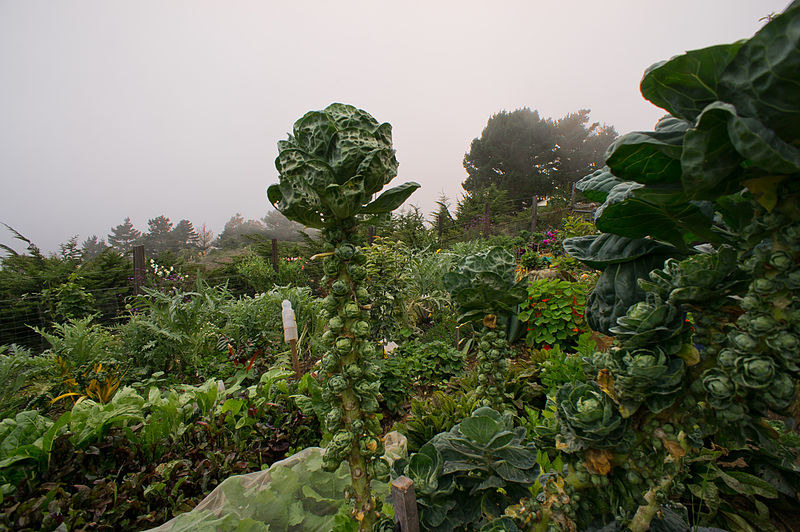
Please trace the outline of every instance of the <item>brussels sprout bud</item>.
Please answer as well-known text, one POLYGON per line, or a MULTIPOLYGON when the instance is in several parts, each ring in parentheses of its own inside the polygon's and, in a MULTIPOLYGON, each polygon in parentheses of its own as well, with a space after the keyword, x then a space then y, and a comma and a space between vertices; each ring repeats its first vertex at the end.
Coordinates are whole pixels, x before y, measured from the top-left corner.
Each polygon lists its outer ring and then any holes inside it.
POLYGON ((488 382, 488 378, 487 375, 481 374, 482 375, 478 375, 478 381, 479 383, 484 385, 488 382))
POLYGON ((491 349, 491 345, 489 342, 485 341, 481 341, 478 343, 478 347, 480 350, 485 352, 490 350, 491 349))
POLYGON ((366 278, 367 271, 364 267, 356 264, 350 264, 347 269, 350 276, 354 281, 359 282, 366 278))
POLYGON ((360 316, 360 311, 359 306, 354 303, 347 303, 342 310, 342 314, 345 319, 351 319, 356 318, 360 316))
POLYGON ((777 323, 772 317, 764 315, 760 315, 751 319, 749 323, 752 330, 758 333, 764 333, 769 331, 777 327, 777 323))
POLYGON ((370 332, 369 324, 365 321, 358 321, 353 325, 352 330, 353 334, 358 337, 363 338, 368 336, 370 332))
POLYGON ((338 246, 335 250, 335 254, 338 259, 342 261, 349 261, 354 256, 356 248, 351 244, 347 243, 343 243, 338 246))
POLYGON ((339 375, 333 375, 327 382, 329 388, 335 393, 340 393, 344 391, 348 386, 347 382, 345 378, 339 375))
POLYGON ((329 432, 333 433, 337 431, 342 425, 342 411, 338 408, 332 408, 327 414, 325 418, 326 427, 329 432))
POLYGON ((330 330, 337 334, 343 329, 344 323, 342 319, 338 316, 334 316, 328 320, 328 326, 330 330))
POLYGON ((735 334, 731 340, 734 346, 740 351, 746 353, 754 350, 758 346, 758 341, 748 334, 746 333, 738 333, 740 334, 735 334))
POLYGON ((768 279, 762 278, 757 278, 751 283, 751 287, 755 292, 763 295, 768 294, 776 290, 777 288, 776 284, 772 281, 768 279))
POLYGON ((342 280, 337 280, 332 284, 331 289, 331 293, 336 296, 343 297, 348 294, 349 288, 346 282, 342 280))
POLYGON ((352 431, 357 435, 362 433, 364 428, 364 423, 361 419, 357 419, 352 421, 351 426, 352 431))
POLYGON ((336 334, 331 330, 327 330, 329 331, 325 331, 321 337, 321 339, 324 345, 328 346, 332 345, 336 338, 336 334))
POLYGON ((336 277, 339 273, 340 268, 342 264, 334 257, 326 257, 323 263, 323 270, 326 275, 330 277, 336 277))
POLYGON ((494 359, 499 358, 501 353, 500 352, 498 349, 490 349, 488 353, 489 357, 493 358, 494 359))
POLYGON ((334 296, 329 294, 329 295, 325 297, 322 301, 323 306, 330 314, 335 314, 338 308, 338 302, 334 296))
POLYGON ((345 368, 345 372, 348 377, 353 380, 356 380, 362 377, 363 373, 361 366, 354 364, 350 364, 345 368))
POLYGON ((740 355, 732 349, 726 348, 720 351, 718 357, 718 361, 721 366, 726 368, 730 368, 734 366, 735 361, 740 355))
POLYGON ((352 339, 347 337, 340 337, 336 340, 335 349, 339 355, 344 356, 351 352, 352 348, 352 339))
POLYGON ((371 298, 371 296, 368 291, 368 290, 362 287, 358 287, 356 291, 356 296, 359 302, 364 303, 369 302, 371 298))
POLYGON ((792 258, 789 254, 784 251, 777 251, 773 252, 769 259, 769 265, 781 271, 786 270, 792 266, 793 262, 792 258))
POLYGON ((747 294, 742 300, 741 304, 742 308, 748 311, 752 311, 760 307, 760 302, 757 298, 752 295, 747 294))

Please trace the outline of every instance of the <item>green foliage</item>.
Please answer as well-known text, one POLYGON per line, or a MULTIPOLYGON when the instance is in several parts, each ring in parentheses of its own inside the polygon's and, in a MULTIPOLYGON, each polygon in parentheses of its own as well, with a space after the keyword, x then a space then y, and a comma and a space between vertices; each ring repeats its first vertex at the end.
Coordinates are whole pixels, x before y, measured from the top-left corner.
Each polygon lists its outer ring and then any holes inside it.
POLYGON ((232 300, 232 295, 223 287, 210 287, 199 284, 196 291, 166 294, 155 290, 146 290, 145 295, 136 298, 134 305, 140 310, 131 316, 130 321, 120 326, 123 349, 131 358, 131 364, 142 376, 157 371, 170 372, 175 375, 184 375, 195 380, 201 368, 209 366, 216 368, 224 358, 223 351, 217 347, 220 327, 223 321, 225 305, 232 300))
POLYGON ((420 508, 420 519, 425 528, 454 530, 474 529, 486 521, 499 517, 510 502, 518 501, 536 481, 539 473, 535 448, 524 443, 525 428, 514 427, 510 413, 502 416, 494 410, 485 407, 478 409, 448 432, 438 434, 416 454, 410 456, 408 460, 398 460, 394 465, 395 475, 405 474, 421 487, 417 493, 420 508))
POLYGON ((459 322, 478 320, 489 314, 495 314, 507 324, 515 313, 516 305, 524 300, 524 289, 521 282, 515 282, 514 273, 516 262, 513 255, 504 249, 495 247, 484 252, 466 256, 457 263, 454 271, 445 274, 443 278, 444 285, 461 311, 459 322))
MULTIPOLYGON (((568 383, 576 383, 581 382, 585 378, 583 368, 584 364, 580 356, 576 354, 563 351, 557 344, 554 348, 546 351, 546 358, 541 362, 540 367, 539 378, 542 384, 546 389, 548 394, 555 392, 562 385, 568 383)), ((581 337, 590 336, 590 333, 583 333, 581 337)))
POLYGON ((404 405, 415 388, 429 385, 443 387, 453 377, 464 372, 464 353, 441 341, 423 343, 416 341, 409 341, 403 343, 384 359, 379 361, 381 372, 381 394, 388 410, 393 413, 404 412, 404 405))
POLYGON ((435 391, 429 398, 413 398, 410 406, 408 415, 402 423, 394 427, 408 438, 408 451, 413 452, 417 451, 437 434, 442 432, 446 432, 473 412, 478 405, 479 401, 474 395, 461 392, 453 392, 435 391))
POLYGON ((43 301, 46 301, 47 306, 52 317, 53 321, 63 321, 74 318, 76 319, 83 318, 92 314, 95 310, 95 302, 94 297, 75 282, 77 278, 77 272, 70 275, 68 281, 54 288, 45 288, 41 293, 43 301))
POLYGON ((45 354, 34 356, 27 350, 16 345, 10 346, 0 346, 0 380, 4 385, 0 390, 0 419, 12 416, 21 411, 31 407, 42 396, 46 394, 52 384, 52 374, 55 363, 53 355, 45 354))
POLYGON ((519 321, 527 327, 526 341, 528 345, 539 347, 546 346, 550 347, 555 346, 567 347, 575 342, 580 334, 585 331, 586 327, 582 312, 586 298, 585 293, 581 286, 565 281, 553 279, 532 280, 528 285, 527 290, 529 305, 518 314, 519 321))
POLYGON ((276 285, 283 286, 297 284, 301 269, 301 263, 297 261, 279 260, 277 273, 271 262, 258 255, 248 254, 234 261, 236 272, 243 277, 250 286, 258 293, 269 291, 276 285))
POLYGON ((571 452, 582 449, 591 448, 604 448, 615 447, 622 444, 627 432, 627 424, 619 412, 614 402, 593 383, 585 383, 575 384, 567 383, 560 388, 557 395, 557 407, 558 419, 562 428, 559 440, 565 449, 571 452))

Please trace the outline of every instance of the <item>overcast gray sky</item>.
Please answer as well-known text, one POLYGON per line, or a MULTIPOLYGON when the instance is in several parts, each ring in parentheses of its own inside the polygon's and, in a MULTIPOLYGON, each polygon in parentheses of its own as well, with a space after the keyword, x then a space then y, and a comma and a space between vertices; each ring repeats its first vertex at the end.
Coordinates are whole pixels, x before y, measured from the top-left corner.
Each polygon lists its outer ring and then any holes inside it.
MULTIPOLYGON (((493 113, 527 106, 555 119, 583 107, 592 109, 592 120, 615 126, 620 133, 651 128, 664 112, 643 100, 637 88, 643 72, 652 63, 689 50, 749 37, 763 25, 762 16, 782 11, 789 0, 660 0, 394 1, 224 1, 0 0, 0 221, 10 224, 49 252, 73 235, 103 237, 128 215, 141 230, 149 219, 164 213, 175 222, 186 217, 198 227, 205 223, 217 233, 235 212, 257 219, 269 210, 264 189, 276 180, 276 144, 302 114, 336 101, 353 104, 392 124, 400 170, 396 184, 414 179, 423 185, 409 200, 429 213, 442 192, 455 202, 462 192, 464 153, 493 113)), ((0 227, 0 242, 13 244, 5 228, 0 227)))

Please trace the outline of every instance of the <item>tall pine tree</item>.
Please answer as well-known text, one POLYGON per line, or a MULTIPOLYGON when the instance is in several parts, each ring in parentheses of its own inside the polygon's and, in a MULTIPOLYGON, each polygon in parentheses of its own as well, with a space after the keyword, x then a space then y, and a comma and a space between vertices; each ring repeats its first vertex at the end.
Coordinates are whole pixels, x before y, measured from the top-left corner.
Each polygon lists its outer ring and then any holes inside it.
POLYGON ((109 245, 120 253, 128 253, 132 247, 141 238, 142 233, 134 227, 129 217, 125 217, 123 223, 111 229, 111 233, 107 234, 107 240, 109 245))

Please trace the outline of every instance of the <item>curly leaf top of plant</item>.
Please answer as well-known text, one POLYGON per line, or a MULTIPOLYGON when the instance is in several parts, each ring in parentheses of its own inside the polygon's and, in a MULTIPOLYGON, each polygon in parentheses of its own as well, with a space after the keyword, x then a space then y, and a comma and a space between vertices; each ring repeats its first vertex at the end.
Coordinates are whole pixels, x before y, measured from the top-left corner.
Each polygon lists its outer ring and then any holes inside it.
POLYGON ((621 444, 627 430, 627 423, 621 415, 612 399, 607 395, 594 383, 571 384, 567 383, 560 388, 557 395, 557 414, 560 430, 557 440, 557 447, 569 452, 592 448, 599 449, 614 447, 621 444))
POLYGON ((388 213, 400 206, 420 185, 411 182, 389 189, 370 203, 371 196, 378 192, 396 176, 398 164, 392 147, 391 126, 387 123, 380 124, 368 113, 349 105, 335 103, 320 111, 310 111, 294 124, 293 133, 287 140, 278 142, 279 154, 275 163, 280 175, 280 182, 269 187, 267 192, 270 202, 289 219, 317 228, 333 228, 360 214, 381 214, 388 213))
POLYGON ((324 456, 325 468, 334 471, 344 459, 350 464, 352 484, 349 494, 354 501, 354 515, 363 530, 370 530, 378 515, 376 511, 379 505, 371 493, 370 480, 388 475, 388 464, 382 460, 383 445, 379 437, 381 429, 377 416, 380 370, 374 362, 375 345, 368 337, 371 329, 368 322, 370 294, 360 285, 366 277, 366 256, 360 248, 356 231, 359 217, 390 212, 404 202, 419 185, 410 182, 390 189, 370 203, 371 196, 378 192, 396 175, 397 165, 391 141, 391 125, 380 124, 366 112, 349 105, 334 103, 324 110, 309 112, 294 124, 293 133, 288 140, 280 142, 276 166, 280 174, 280 183, 269 187, 268 198, 289 219, 321 229, 329 251, 325 253, 323 266, 329 293, 323 301, 323 311, 328 319, 327 330, 321 337, 328 350, 322 359, 321 376, 324 380, 322 398, 329 408, 325 417, 326 428, 332 435, 324 456))
POLYGON ((461 312, 458 320, 462 322, 482 319, 487 314, 507 316, 514 312, 514 307, 526 299, 526 292, 523 281, 515 282, 516 259, 508 250, 500 247, 494 247, 482 252, 465 256, 456 264, 455 271, 446 273, 443 278, 444 286, 451 294, 461 312))

